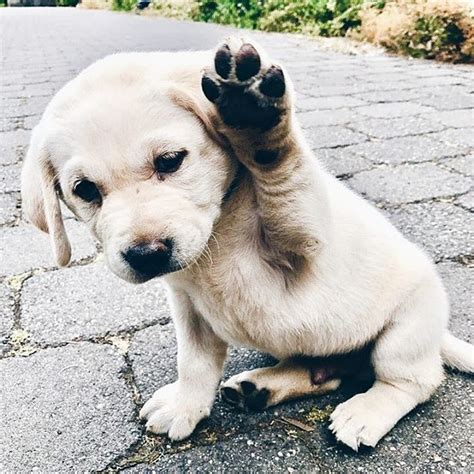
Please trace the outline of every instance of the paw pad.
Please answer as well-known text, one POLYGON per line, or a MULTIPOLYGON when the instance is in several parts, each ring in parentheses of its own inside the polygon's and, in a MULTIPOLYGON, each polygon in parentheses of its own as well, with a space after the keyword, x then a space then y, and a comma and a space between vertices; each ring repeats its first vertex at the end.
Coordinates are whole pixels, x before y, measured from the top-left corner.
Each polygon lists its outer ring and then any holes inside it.
POLYGON ((262 66, 262 60, 256 48, 251 43, 243 43, 237 51, 232 51, 231 47, 227 44, 222 45, 217 51, 214 58, 214 72, 209 71, 204 74, 201 82, 202 90, 207 99, 214 103, 224 123, 230 127, 239 128, 251 128, 266 131, 276 126, 280 121, 286 107, 283 100, 286 89, 285 79, 282 69, 278 66, 274 65, 267 67, 262 66))
POLYGON ((232 58, 229 46, 226 44, 220 47, 216 53, 214 60, 214 64, 216 72, 223 78, 226 79, 228 78, 231 71, 231 60, 232 58))
POLYGON ((226 402, 231 405, 246 411, 261 411, 267 407, 270 394, 269 390, 265 388, 258 389, 254 383, 247 381, 241 381, 235 388, 231 387, 221 387, 221 398, 226 402))
POLYGON ((263 78, 259 88, 261 92, 267 96, 272 97, 278 98, 283 96, 286 89, 285 82, 282 69, 280 67, 272 65, 263 78))
POLYGON ((236 64, 236 74, 237 78, 241 81, 245 81, 258 74, 261 66, 261 62, 260 57, 256 49, 250 44, 246 43, 240 49, 237 53, 235 58, 236 64))

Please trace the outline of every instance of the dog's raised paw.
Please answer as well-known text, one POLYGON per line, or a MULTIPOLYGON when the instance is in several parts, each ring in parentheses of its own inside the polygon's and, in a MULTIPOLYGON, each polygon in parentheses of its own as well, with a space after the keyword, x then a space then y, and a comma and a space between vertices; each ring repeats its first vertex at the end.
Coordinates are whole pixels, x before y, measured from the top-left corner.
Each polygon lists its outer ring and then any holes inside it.
POLYGON ((220 393, 223 400, 233 406, 245 411, 260 411, 264 409, 268 406, 270 395, 270 391, 265 388, 258 388, 253 382, 247 381, 233 382, 232 379, 221 385, 220 393))
POLYGON ((285 112, 289 108, 287 104, 286 83, 284 72, 280 66, 268 63, 263 53, 258 51, 257 47, 249 42, 232 38, 219 47, 214 56, 214 67, 204 72, 201 84, 203 92, 209 101, 214 103, 223 121, 227 126, 240 129, 251 128, 266 131, 276 126, 285 112))

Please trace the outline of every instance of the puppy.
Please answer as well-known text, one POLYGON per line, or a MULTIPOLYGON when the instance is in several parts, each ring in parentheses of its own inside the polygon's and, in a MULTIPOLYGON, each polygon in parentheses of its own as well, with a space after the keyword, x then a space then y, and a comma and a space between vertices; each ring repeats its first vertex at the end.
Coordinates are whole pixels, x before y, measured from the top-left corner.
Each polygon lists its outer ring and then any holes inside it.
POLYGON ((254 43, 232 37, 214 52, 140 53, 112 55, 90 66, 54 97, 34 131, 22 175, 23 212, 34 225, 51 235, 58 265, 67 265, 72 254, 61 215, 61 199, 102 244, 108 266, 117 276, 136 284, 162 275, 168 284, 178 344, 178 381, 159 389, 140 411, 150 431, 178 440, 188 437, 201 419, 209 415, 219 384, 228 345, 245 346, 269 353, 280 361, 276 366, 245 372, 229 379, 221 388, 226 399, 238 406, 263 408, 291 398, 334 390, 340 382, 331 370, 314 373, 302 359, 348 353, 369 346, 376 380, 370 389, 339 405, 332 414, 330 428, 338 439, 356 451, 360 444, 374 446, 410 410, 428 399, 443 379, 443 363, 472 373, 474 366, 474 347, 448 334, 448 299, 435 267, 419 248, 405 239, 377 210, 323 170, 304 139, 294 113, 294 96, 289 76, 254 43))

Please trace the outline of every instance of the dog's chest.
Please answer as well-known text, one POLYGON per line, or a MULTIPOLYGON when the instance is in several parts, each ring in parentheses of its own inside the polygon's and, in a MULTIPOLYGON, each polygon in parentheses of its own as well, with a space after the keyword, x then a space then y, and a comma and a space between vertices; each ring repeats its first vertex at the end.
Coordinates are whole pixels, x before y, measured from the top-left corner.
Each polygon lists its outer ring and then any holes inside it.
POLYGON ((212 266, 201 270, 194 276, 192 284, 187 286, 187 290, 197 311, 207 320, 215 332, 223 339, 231 344, 262 348, 268 345, 263 328, 272 325, 271 320, 269 299, 275 298, 274 290, 276 285, 271 283, 269 274, 263 277, 258 255, 251 256, 247 254, 244 261, 240 252, 229 252, 224 259, 214 259, 212 266))
POLYGON ((341 341, 347 338, 346 345, 351 346, 351 331, 342 317, 334 317, 334 312, 342 314, 347 312, 343 309, 329 307, 324 302, 325 296, 315 282, 311 282, 296 291, 290 291, 285 286, 284 279, 261 259, 257 252, 242 247, 237 251, 228 253, 222 261, 215 259, 209 268, 203 269, 188 282, 187 291, 196 309, 209 324, 217 335, 229 344, 254 348, 281 358, 297 354, 318 355, 330 354, 340 349, 341 341))
POLYGON ((280 358, 298 354, 313 355, 325 355, 351 350, 361 342, 371 340, 381 328, 382 318, 373 319, 370 314, 375 311, 384 311, 374 298, 379 292, 366 287, 347 291, 350 286, 346 272, 335 273, 323 269, 319 261, 315 264, 318 268, 310 269, 306 278, 301 278, 289 285, 284 273, 275 266, 258 244, 258 222, 249 205, 245 211, 242 205, 234 215, 218 229, 219 243, 210 244, 210 258, 206 258, 185 275, 184 287, 196 309, 220 338, 230 344, 258 349, 280 358), (236 225, 243 222, 247 225, 236 225))

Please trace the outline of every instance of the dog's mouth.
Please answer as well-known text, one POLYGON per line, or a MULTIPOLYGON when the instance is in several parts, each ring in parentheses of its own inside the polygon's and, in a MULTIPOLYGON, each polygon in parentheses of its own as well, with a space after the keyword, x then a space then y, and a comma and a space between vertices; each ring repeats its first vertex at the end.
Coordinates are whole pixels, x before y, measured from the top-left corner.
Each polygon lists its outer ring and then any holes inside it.
POLYGON ((151 268, 145 272, 141 271, 134 270, 133 268, 130 268, 130 272, 132 276, 133 283, 144 283, 155 278, 156 278, 182 270, 186 267, 176 262, 170 262, 170 264, 165 267, 159 268, 151 268))

